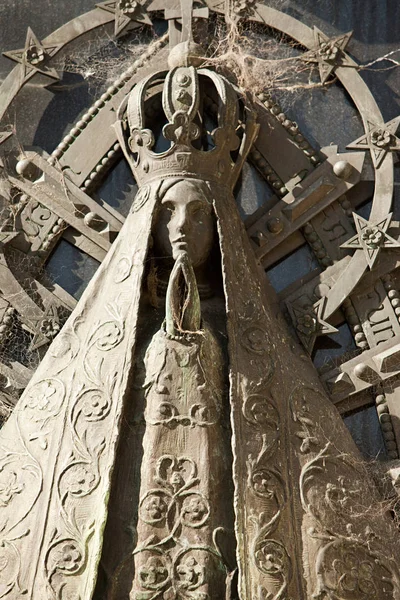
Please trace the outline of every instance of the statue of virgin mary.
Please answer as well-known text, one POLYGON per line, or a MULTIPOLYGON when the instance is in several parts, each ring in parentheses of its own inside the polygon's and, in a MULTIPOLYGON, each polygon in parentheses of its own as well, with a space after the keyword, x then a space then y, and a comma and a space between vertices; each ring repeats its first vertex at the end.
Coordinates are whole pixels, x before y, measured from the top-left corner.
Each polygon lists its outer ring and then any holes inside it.
POLYGON ((378 494, 340 418, 321 387, 308 358, 299 349, 275 311, 237 211, 232 191, 258 130, 252 108, 229 79, 203 66, 196 47, 187 41, 171 51, 168 71, 155 72, 136 85, 119 110, 117 134, 139 187, 124 228, 70 318, 50 348, 0 436, 0 470, 9 477, 9 494, 0 507, 0 597, 66 600, 298 600, 400 600, 398 561, 388 551, 400 546, 389 515, 377 512, 378 494), (145 110, 149 99, 161 103, 166 122, 161 133, 154 132, 145 110), (217 107, 212 127, 204 109, 207 100, 217 107))

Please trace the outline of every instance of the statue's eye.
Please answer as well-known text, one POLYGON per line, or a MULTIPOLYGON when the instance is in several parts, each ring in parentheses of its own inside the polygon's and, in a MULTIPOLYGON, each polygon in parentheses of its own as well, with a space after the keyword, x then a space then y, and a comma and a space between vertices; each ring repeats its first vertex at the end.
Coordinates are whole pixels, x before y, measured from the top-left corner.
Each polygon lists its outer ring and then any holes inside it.
POLYGON ((171 202, 165 202, 164 204, 163 202, 163 207, 168 211, 171 213, 173 213, 175 210, 175 205, 171 202))
POLYGON ((192 217, 197 219, 201 218, 205 215, 205 211, 203 206, 199 205, 193 205, 195 206, 191 207, 190 212, 192 217))

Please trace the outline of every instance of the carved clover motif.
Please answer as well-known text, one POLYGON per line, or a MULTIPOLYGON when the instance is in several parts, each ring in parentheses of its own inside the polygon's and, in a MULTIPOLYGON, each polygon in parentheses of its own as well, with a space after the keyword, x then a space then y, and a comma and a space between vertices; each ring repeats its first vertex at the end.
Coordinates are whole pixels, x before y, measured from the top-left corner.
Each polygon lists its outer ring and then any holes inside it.
POLYGON ((41 381, 35 390, 36 393, 28 398, 27 406, 32 409, 37 409, 41 411, 46 411, 49 409, 51 397, 55 394, 56 388, 51 385, 49 381, 41 381))
POLYGON ((347 148, 359 150, 370 150, 373 162, 376 168, 380 167, 388 152, 398 152, 400 149, 400 140, 396 134, 400 121, 399 116, 383 124, 367 120, 365 126, 365 133, 360 137, 347 145, 347 148))
POLYGON ((265 353, 268 349, 268 338, 267 334, 264 330, 257 326, 252 326, 245 330, 243 333, 241 340, 242 345, 249 351, 253 353, 261 355, 265 353))
POLYGON ((93 390, 92 390, 86 394, 86 398, 83 404, 83 414, 87 417, 102 417, 107 411, 109 407, 109 404, 107 399, 102 392, 93 390))
POLYGON ((235 0, 233 5, 233 9, 234 13, 240 17, 246 17, 250 16, 254 13, 255 5, 256 4, 255 0, 235 0))
POLYGON ((250 482, 255 493, 269 500, 276 500, 278 507, 281 507, 285 500, 285 495, 284 488, 282 483, 276 474, 266 469, 258 469, 250 473, 250 482))
POLYGON ((142 586, 146 589, 156 590, 164 586, 167 582, 169 578, 168 571, 163 561, 158 557, 150 557, 145 564, 139 570, 139 578, 142 586))
POLYGON ((157 522, 162 520, 165 518, 167 511, 167 505, 163 497, 155 494, 152 494, 147 497, 143 503, 144 513, 149 517, 144 521, 149 522, 157 522))
POLYGON ((384 239, 384 233, 377 228, 379 227, 374 226, 368 227, 363 230, 361 236, 367 246, 373 249, 377 248, 383 243, 384 239))
POLYGON ((15 495, 20 494, 23 490, 25 486, 22 484, 18 483, 17 476, 16 472, 0 472, 0 507, 5 507, 11 502, 15 495))
POLYGON ((94 482, 96 481, 96 477, 94 473, 84 465, 76 465, 69 470, 67 477, 67 486, 68 490, 71 494, 78 495, 84 495, 91 491, 93 487, 94 482))
POLYGON ((172 122, 165 125, 163 129, 163 134, 165 138, 178 144, 189 146, 191 141, 197 139, 200 134, 200 130, 198 126, 191 121, 189 119, 188 115, 183 111, 176 111, 172 118, 172 122))
POLYGON ((138 149, 144 147, 150 149, 153 147, 155 141, 154 136, 151 130, 147 129, 134 129, 131 131, 131 135, 128 141, 128 144, 131 151, 134 164, 136 167, 139 163, 138 149))
POLYGON ((60 544, 55 551, 55 555, 54 556, 56 568, 63 571, 69 572, 73 572, 79 569, 81 562, 83 557, 81 552, 73 541, 65 541, 60 544))
POLYGON ((387 233, 392 219, 392 213, 390 213, 383 219, 379 222, 371 222, 358 215, 353 213, 357 234, 341 245, 342 248, 355 249, 363 249, 369 268, 373 267, 381 249, 400 247, 400 242, 392 237, 387 233))
POLYGON ((209 514, 209 510, 207 505, 204 499, 199 495, 195 494, 188 497, 184 500, 181 513, 182 521, 187 525, 194 527, 198 527, 203 525, 207 519, 209 514))
POLYGON ((60 330, 60 325, 56 319, 48 318, 44 318, 41 323, 40 326, 40 332, 44 334, 46 337, 51 338, 55 337, 59 332, 60 330))
POLYGON ((374 598, 376 597, 377 590, 373 580, 373 566, 370 562, 361 560, 355 552, 347 552, 344 560, 337 559, 333 561, 333 568, 336 572, 339 578, 338 583, 338 589, 343 592, 348 593, 350 592, 363 594, 363 597, 374 598))
POLYGON ((299 315, 297 321, 296 325, 296 329, 306 335, 310 335, 317 331, 318 326, 318 322, 316 317, 314 313, 304 313, 306 314, 299 315))
POLYGON ((197 560, 192 556, 188 556, 185 561, 178 565, 176 570, 179 578, 179 583, 182 588, 190 589, 194 589, 199 586, 203 583, 204 579, 205 570, 203 566, 199 564, 197 560))
POLYGON ((298 304, 287 302, 287 306, 291 315, 293 321, 299 338, 306 349, 311 354, 317 336, 324 335, 337 332, 337 329, 324 320, 323 315, 326 301, 326 297, 322 297, 318 301, 311 305, 302 306, 298 304))

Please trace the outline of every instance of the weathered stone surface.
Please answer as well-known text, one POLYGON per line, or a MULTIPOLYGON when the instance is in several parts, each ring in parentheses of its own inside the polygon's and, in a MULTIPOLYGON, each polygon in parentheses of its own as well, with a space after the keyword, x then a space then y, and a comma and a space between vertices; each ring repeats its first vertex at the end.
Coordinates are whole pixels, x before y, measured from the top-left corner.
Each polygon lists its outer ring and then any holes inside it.
MULTIPOLYGON (((153 73, 135 87, 118 113, 118 136, 140 188, 119 236, 72 315, 44 359, 0 435, 2 546, 5 567, 0 573, 0 580, 11 598, 27 590, 33 600, 49 595, 63 599, 129 595, 132 600, 147 598, 273 598, 355 598, 357 593, 378 600, 399 599, 398 571, 390 556, 399 548, 398 534, 387 516, 375 513, 379 496, 339 415, 323 392, 311 364, 292 341, 273 310, 231 192, 257 131, 250 107, 238 123, 236 91, 222 76, 184 63, 165 73, 153 73), (144 106, 147 90, 160 77, 164 79, 163 106, 168 121, 162 134, 173 143, 164 153, 154 153, 152 132, 144 128, 144 106), (205 85, 213 86, 222 106, 211 152, 192 144, 203 135, 196 118, 205 85), (163 276, 166 289, 164 319, 155 334, 141 341, 141 350, 146 349, 141 380, 137 325, 139 317, 161 294, 163 276), (216 327, 205 322, 206 296, 215 293, 223 299, 227 338, 227 350, 216 327), (121 526, 133 528, 133 542, 122 562, 112 565, 110 554, 121 554, 119 533, 105 524, 121 517, 121 526), (130 413, 132 401, 141 433, 123 438, 121 423, 130 413), (125 468, 141 475, 121 497, 116 492, 125 468), (237 544, 236 562, 228 550, 237 544), (121 516, 127 509, 130 515, 124 524, 121 516), (142 382, 145 398, 139 399, 142 382), (212 255, 222 259, 210 264, 212 255)), ((365 379, 373 367, 359 363, 354 375, 365 379)))

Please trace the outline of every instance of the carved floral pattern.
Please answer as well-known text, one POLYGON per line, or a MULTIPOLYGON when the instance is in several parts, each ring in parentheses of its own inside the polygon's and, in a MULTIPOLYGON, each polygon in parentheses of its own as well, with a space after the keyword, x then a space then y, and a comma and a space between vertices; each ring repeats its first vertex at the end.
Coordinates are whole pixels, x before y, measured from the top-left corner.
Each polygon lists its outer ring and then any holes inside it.
POLYGON ((119 9, 122 13, 131 17, 137 12, 139 5, 139 3, 135 0, 119 0, 118 3, 118 7, 119 9))
POLYGON ((155 523, 164 520, 167 514, 168 505, 162 494, 151 493, 143 500, 143 520, 147 523, 155 523))
POLYGON ((340 48, 336 44, 335 40, 322 41, 319 47, 317 52, 322 59, 328 62, 336 62, 339 56, 340 48))
POLYGON ((393 136, 390 131, 386 130, 382 128, 380 128, 371 132, 370 139, 373 145, 379 148, 385 148, 390 145, 393 139, 393 136))
MULTIPOLYGON (((210 505, 208 500, 198 489, 200 482, 197 471, 197 465, 192 459, 170 455, 163 455, 158 460, 153 479, 157 486, 147 491, 140 501, 139 518, 146 523, 155 527, 154 531, 144 543, 135 550, 138 562, 137 569, 138 575, 137 584, 141 590, 162 590, 162 598, 190 598, 194 600, 205 599, 209 596, 198 589, 207 582, 207 570, 224 569, 218 549, 202 545, 193 545, 185 538, 181 538, 182 528, 197 529, 207 526, 210 515, 210 505), (215 560, 219 566, 210 566, 215 560), (162 530, 165 536, 160 538, 162 530)), ((137 600, 143 597, 143 591, 136 591, 133 597, 137 600)))
POLYGON ((312 525, 308 529, 309 541, 314 539, 316 550, 316 589, 312 597, 318 600, 329 598, 337 600, 369 600, 393 598, 393 575, 387 559, 374 555, 369 543, 375 535, 370 528, 365 513, 374 495, 373 489, 369 490, 360 465, 354 465, 346 454, 339 454, 330 442, 326 443, 315 423, 310 417, 309 406, 319 402, 318 393, 311 389, 298 387, 293 393, 290 400, 293 422, 302 426, 295 433, 300 442, 300 452, 307 456, 300 475, 300 497, 303 508, 312 525))
POLYGON ((290 559, 283 545, 273 540, 267 539, 257 544, 254 554, 257 566, 262 571, 269 575, 286 574, 289 570, 290 559))
POLYGON ((36 393, 29 396, 26 402, 26 406, 27 406, 31 409, 37 409, 40 411, 48 411, 50 406, 51 398, 56 394, 56 388, 47 380, 46 380, 39 383, 35 391, 36 393))
POLYGON ((335 559, 332 566, 338 577, 338 590, 343 593, 353 592, 366 596, 374 597, 377 591, 373 579, 373 565, 370 561, 361 560, 359 556, 354 552, 346 554, 347 563, 342 560, 335 559))
POLYGON ((14 471, 2 472, 0 469, 0 507, 7 506, 13 499, 15 495, 20 494, 24 490, 25 484, 18 481, 17 475, 14 471))
POLYGON ((93 467, 90 465, 82 463, 78 463, 71 466, 66 472, 66 474, 63 479, 63 482, 69 493, 75 496, 83 496, 91 492, 97 482, 96 473, 93 472, 93 467))
POLYGON ((175 518, 171 529, 176 530, 182 524, 194 528, 204 526, 209 516, 210 508, 207 499, 195 489, 199 483, 196 464, 189 458, 166 455, 159 459, 154 479, 161 489, 153 489, 147 492, 140 502, 139 516, 147 523, 152 523, 165 521, 169 528, 172 526, 167 522, 167 515, 175 514, 175 518))
POLYGON ((26 61, 32 65, 36 65, 44 61, 45 57, 45 53, 43 48, 35 45, 32 45, 26 50, 25 55, 26 61))

